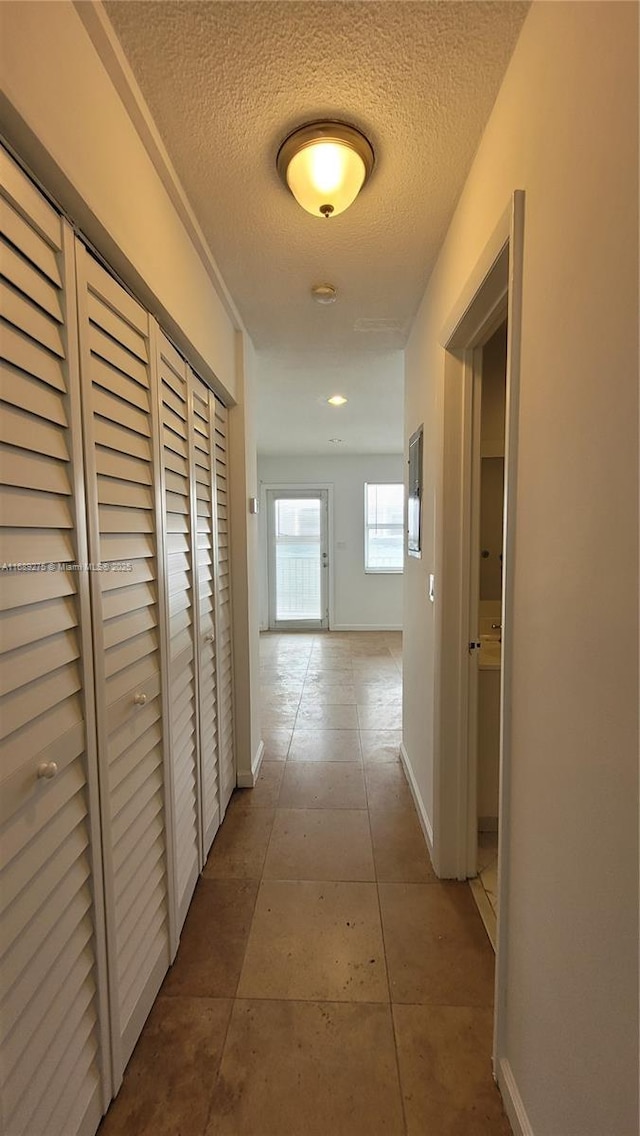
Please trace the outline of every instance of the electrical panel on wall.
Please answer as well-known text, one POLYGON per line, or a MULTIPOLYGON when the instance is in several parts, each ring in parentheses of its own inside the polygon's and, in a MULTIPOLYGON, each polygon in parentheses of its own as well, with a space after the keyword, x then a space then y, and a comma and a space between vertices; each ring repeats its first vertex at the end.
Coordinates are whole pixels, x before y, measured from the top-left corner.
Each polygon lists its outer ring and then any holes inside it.
POLYGON ((423 446, 423 425, 411 435, 409 442, 409 469, 407 515, 407 550, 410 557, 421 558, 422 510, 422 468, 423 446))

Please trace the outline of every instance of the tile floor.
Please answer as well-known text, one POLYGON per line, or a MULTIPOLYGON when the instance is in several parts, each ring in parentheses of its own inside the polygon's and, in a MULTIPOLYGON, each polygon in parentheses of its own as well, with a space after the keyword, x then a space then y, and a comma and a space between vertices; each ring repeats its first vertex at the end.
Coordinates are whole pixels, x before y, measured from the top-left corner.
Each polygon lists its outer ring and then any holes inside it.
POLYGON ((99 1136, 506 1136, 511 1132, 490 1073, 494 957, 468 886, 435 879, 399 756, 401 713, 400 635, 390 633, 263 635, 262 652, 264 763, 257 788, 235 793, 198 886, 183 930, 180 948, 126 1071, 122 1089, 102 1123, 99 1136))

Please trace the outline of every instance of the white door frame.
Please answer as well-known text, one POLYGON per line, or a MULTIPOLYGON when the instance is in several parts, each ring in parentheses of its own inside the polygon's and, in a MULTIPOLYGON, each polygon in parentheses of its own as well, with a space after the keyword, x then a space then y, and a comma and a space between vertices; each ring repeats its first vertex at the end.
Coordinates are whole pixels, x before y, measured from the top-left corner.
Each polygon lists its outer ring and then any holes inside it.
MULTIPOLYGON (((467 353, 464 382, 465 386, 465 425, 470 436, 464 438, 463 451, 469 462, 468 474, 464 480, 463 542, 462 555, 468 557, 465 564, 468 588, 467 617, 467 640, 477 641, 480 582, 478 552, 480 545, 481 464, 481 430, 483 346, 476 346, 467 353)), ((478 726, 478 649, 469 649, 466 677, 461 686, 461 718, 467 717, 467 727, 466 876, 471 879, 477 872, 477 842, 478 726), (466 700, 466 716, 464 710, 466 700)), ((507 316, 505 297, 503 319, 507 316)), ((459 803, 462 810, 465 804, 464 799, 459 803)))
POLYGON ((470 834, 477 825, 475 775, 469 760, 469 677, 468 652, 473 474, 473 389, 478 373, 478 350, 508 317, 505 444, 505 498, 503 548, 502 651, 499 824, 498 905, 494 1031, 494 1068, 499 1075, 504 1036, 506 986, 510 832, 511 710, 514 629, 513 624, 515 515, 517 487, 517 443, 524 230, 524 191, 515 191, 506 211, 478 261, 441 334, 440 342, 445 351, 443 502, 442 563, 437 567, 444 586, 436 636, 437 726, 434 777, 435 798, 434 851, 439 875, 466 879, 470 863, 470 834), (446 585, 442 568, 447 567, 446 585))
POLYGON ((325 571, 325 595, 327 615, 327 623, 326 630, 331 630, 334 620, 333 531, 333 485, 328 483, 261 483, 260 489, 261 495, 260 508, 264 516, 263 535, 263 569, 267 587, 267 629, 271 623, 271 612, 273 599, 271 578, 272 572, 269 533, 270 524, 269 511, 269 494, 273 492, 284 495, 307 494, 311 496, 322 493, 326 493, 327 506, 326 527, 326 545, 327 559, 325 571))

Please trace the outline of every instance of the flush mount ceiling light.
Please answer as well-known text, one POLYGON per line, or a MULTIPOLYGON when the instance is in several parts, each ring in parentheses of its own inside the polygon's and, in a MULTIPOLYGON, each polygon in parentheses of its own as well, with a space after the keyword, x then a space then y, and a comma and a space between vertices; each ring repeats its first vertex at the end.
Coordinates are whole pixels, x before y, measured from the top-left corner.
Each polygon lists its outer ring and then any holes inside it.
POLYGON ((339 395, 335 395, 326 400, 330 405, 338 407, 344 405, 348 400, 343 396, 339 395))
POLYGON ((277 154, 277 168, 280 176, 302 208, 315 216, 329 217, 338 215, 351 205, 372 172, 374 164, 374 152, 368 140, 356 128, 340 123, 323 121, 309 124, 299 128, 286 138, 277 154))

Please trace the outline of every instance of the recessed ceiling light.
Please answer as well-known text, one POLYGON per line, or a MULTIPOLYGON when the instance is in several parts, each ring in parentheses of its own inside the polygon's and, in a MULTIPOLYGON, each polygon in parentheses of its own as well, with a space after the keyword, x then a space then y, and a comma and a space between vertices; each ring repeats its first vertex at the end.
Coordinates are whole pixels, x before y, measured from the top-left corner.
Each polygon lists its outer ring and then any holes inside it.
POLYGON ((330 438, 329 441, 332 444, 341 444, 343 440, 340 438, 330 438))
POLYGON ((341 406, 345 404, 348 400, 344 396, 340 395, 334 395, 327 400, 328 403, 333 406, 341 406))

